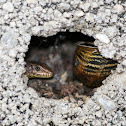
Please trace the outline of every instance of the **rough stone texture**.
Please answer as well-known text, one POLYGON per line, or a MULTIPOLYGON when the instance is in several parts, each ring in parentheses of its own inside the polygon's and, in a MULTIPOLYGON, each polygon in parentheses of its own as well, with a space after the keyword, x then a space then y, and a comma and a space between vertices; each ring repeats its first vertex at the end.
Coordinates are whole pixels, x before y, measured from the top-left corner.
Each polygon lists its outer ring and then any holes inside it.
POLYGON ((78 0, 20 0, 16 1, 8 0, 1 0, 0 3, 0 123, 3 125, 16 125, 20 126, 25 125, 29 126, 31 125, 36 126, 47 125, 51 121, 53 121, 55 125, 62 126, 75 125, 79 124, 90 125, 95 125, 100 126, 107 125, 107 126, 111 125, 115 126, 119 125, 126 125, 125 112, 126 114, 126 72, 126 25, 126 4, 125 0, 84 0, 86 1, 78 0), (24 59, 25 53, 28 49, 28 46, 32 35, 43 36, 50 36, 55 34, 60 31, 65 31, 67 28, 71 31, 80 31, 83 33, 96 38, 95 44, 97 45, 103 56, 111 58, 116 59, 120 62, 116 71, 104 81, 104 85, 97 89, 96 93, 92 98, 88 98, 86 102, 80 105, 74 102, 69 103, 68 101, 39 98, 36 92, 32 89, 27 87, 27 78, 22 74, 25 72, 24 65, 24 59))

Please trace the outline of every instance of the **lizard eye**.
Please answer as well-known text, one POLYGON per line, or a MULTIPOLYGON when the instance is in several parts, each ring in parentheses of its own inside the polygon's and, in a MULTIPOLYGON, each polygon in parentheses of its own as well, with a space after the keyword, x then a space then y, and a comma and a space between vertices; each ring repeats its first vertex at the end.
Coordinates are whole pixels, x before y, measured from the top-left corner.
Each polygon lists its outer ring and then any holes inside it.
POLYGON ((35 67, 36 71, 40 71, 40 67, 36 67, 36 69, 35 67))

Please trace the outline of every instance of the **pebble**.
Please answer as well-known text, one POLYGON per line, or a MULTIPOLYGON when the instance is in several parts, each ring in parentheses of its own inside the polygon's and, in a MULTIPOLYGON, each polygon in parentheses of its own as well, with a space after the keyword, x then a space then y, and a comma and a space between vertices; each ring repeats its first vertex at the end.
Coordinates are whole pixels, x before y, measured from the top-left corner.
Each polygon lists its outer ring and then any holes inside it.
POLYGON ((92 2, 91 5, 92 8, 97 8, 98 6, 98 2, 92 2))
POLYGON ((43 28, 42 26, 35 26, 33 27, 32 28, 32 32, 34 35, 38 35, 43 28))
POLYGON ((36 3, 38 1, 36 0, 27 0, 27 3, 32 4, 36 3))
POLYGON ((6 111, 7 109, 7 104, 5 103, 3 103, 1 107, 3 111, 6 111))
POLYGON ((66 18, 70 18, 71 14, 72 13, 64 12, 63 16, 66 18))
POLYGON ((110 9, 106 9, 105 11, 106 15, 110 16, 111 14, 111 10, 110 9))
POLYGON ((22 52, 26 52, 28 49, 28 47, 27 46, 21 47, 23 46, 17 46, 15 49, 16 51, 22 53, 22 52))
POLYGON ((12 115, 8 115, 8 118, 11 123, 15 123, 16 121, 15 117, 12 115))
POLYGON ((82 17, 84 14, 84 12, 82 11, 75 11, 75 16, 78 17, 82 17))
POLYGON ((84 12, 88 11, 89 7, 91 6, 90 3, 86 2, 87 3, 82 4, 81 3, 79 7, 84 10, 84 12))
POLYGON ((18 52, 13 49, 12 48, 9 52, 9 56, 13 58, 15 58, 17 54, 17 53, 18 52))
POLYGON ((43 10, 41 6, 37 6, 39 7, 35 7, 34 10, 37 14, 38 13, 42 11, 43 10))
POLYGON ((111 37, 115 36, 118 31, 118 28, 115 26, 111 26, 107 28, 106 31, 108 36, 111 37))
POLYGON ((61 9, 67 10, 70 9, 70 5, 66 3, 61 3, 57 6, 61 9))
POLYGON ((96 111, 96 113, 95 113, 98 118, 101 118, 102 116, 102 112, 100 111, 96 111))
POLYGON ((86 14, 85 18, 87 22, 93 22, 94 18, 93 20, 93 17, 91 13, 86 13, 86 14))
POLYGON ((10 27, 15 27, 16 25, 16 23, 14 22, 10 22, 10 27))
POLYGON ((124 12, 124 9, 122 5, 116 4, 113 8, 117 13, 121 13, 124 12))
POLYGON ((4 18, 6 21, 9 17, 9 15, 7 14, 6 15, 5 13, 4 18))
POLYGON ((126 61, 125 59, 122 63, 122 64, 126 66, 126 61))
POLYGON ((49 31, 51 29, 57 29, 55 28, 60 27, 60 24, 58 22, 54 21, 48 21, 50 22, 46 22, 44 25, 44 29, 45 31, 49 31))
MULTIPOLYGON (((54 16, 57 17, 61 17, 62 15, 62 13, 60 11, 56 10, 54 10, 54 16)), ((64 11, 64 13, 65 13, 65 12, 64 11)), ((66 13, 67 13, 67 12, 66 11, 66 13)))
POLYGON ((59 3, 61 1, 59 0, 52 0, 52 3, 59 3))
POLYGON ((114 1, 112 0, 106 0, 106 3, 110 4, 110 3, 114 1))
POLYGON ((5 32, 1 39, 1 43, 8 43, 11 39, 13 35, 12 34, 14 33, 10 32, 5 32))
POLYGON ((26 33, 22 35, 23 40, 27 43, 28 42, 31 40, 31 35, 27 33, 26 33))
POLYGON ((5 3, 7 1, 5 0, 0 0, 0 3, 5 3))
POLYGON ((8 3, 3 4, 3 9, 9 12, 13 12, 14 8, 12 3, 10 2, 6 2, 8 3))
POLYGON ((99 40, 99 41, 104 43, 107 44, 110 42, 110 41, 107 35, 100 33, 99 33, 95 35, 95 38, 99 40))
POLYGON ((105 109, 109 111, 116 108, 116 107, 115 103, 111 100, 107 100, 107 99, 103 97, 99 97, 97 100, 100 105, 105 109))
POLYGON ((112 14, 111 17, 110 21, 114 23, 117 22, 118 16, 116 14, 112 14))

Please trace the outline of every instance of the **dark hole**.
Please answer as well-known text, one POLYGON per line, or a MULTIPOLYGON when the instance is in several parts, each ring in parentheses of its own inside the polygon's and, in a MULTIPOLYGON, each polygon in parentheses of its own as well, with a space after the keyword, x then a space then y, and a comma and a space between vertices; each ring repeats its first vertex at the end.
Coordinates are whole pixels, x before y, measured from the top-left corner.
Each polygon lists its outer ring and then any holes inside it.
MULTIPOLYGON (((33 88, 38 92, 40 97, 59 99, 66 97, 70 95, 73 95, 78 102, 78 100, 82 100, 85 98, 82 96, 91 96, 94 94, 94 90, 92 88, 86 87, 83 83, 79 82, 73 73, 73 59, 75 51, 77 47, 77 42, 85 42, 84 45, 94 47, 94 38, 83 34, 79 32, 71 32, 67 31, 65 32, 60 32, 55 35, 47 37, 42 37, 32 36, 28 51, 25 58, 26 62, 29 61, 34 61, 40 63, 44 63, 48 65, 50 69, 54 72, 54 76, 52 78, 48 79, 40 78, 42 79, 30 79, 28 83, 28 86, 33 88), (76 95, 77 93, 83 97, 79 97, 76 95)), ((78 66, 78 64, 79 60, 77 58, 75 65, 78 66)), ((36 68, 37 71, 39 71, 39 68, 36 68)), ((85 54, 85 51, 81 52, 85 54)))

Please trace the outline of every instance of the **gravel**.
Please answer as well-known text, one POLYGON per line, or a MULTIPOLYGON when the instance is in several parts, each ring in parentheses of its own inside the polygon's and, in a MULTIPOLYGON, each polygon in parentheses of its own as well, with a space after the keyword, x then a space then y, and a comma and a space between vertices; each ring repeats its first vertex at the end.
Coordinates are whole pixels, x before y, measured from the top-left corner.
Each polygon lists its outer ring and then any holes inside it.
POLYGON ((85 1, 79 0, 27 0, 23 1, 1 0, 0 3, 0 121, 1 125, 16 125, 20 126, 25 125, 29 126, 31 125, 35 126, 48 125, 52 121, 56 125, 60 126, 77 125, 97 125, 101 126, 105 125, 109 126, 113 125, 119 125, 126 126, 126 96, 125 98, 126 90, 126 44, 126 4, 125 0, 99 0, 99 2, 95 2, 92 0, 87 0, 85 1), (24 74, 25 73, 24 62, 25 53, 27 52, 30 41, 32 35, 43 36, 47 37, 55 34, 60 31, 64 31, 67 29, 70 31, 80 31, 85 34, 91 36, 95 37, 95 45, 97 45, 102 55, 108 58, 116 59, 120 63, 117 68, 107 79, 103 81, 104 85, 98 88, 93 96, 80 106, 80 105, 74 102, 70 102, 66 100, 61 100, 47 99, 43 97, 40 98, 34 89, 27 87, 27 83, 28 79, 24 74))

